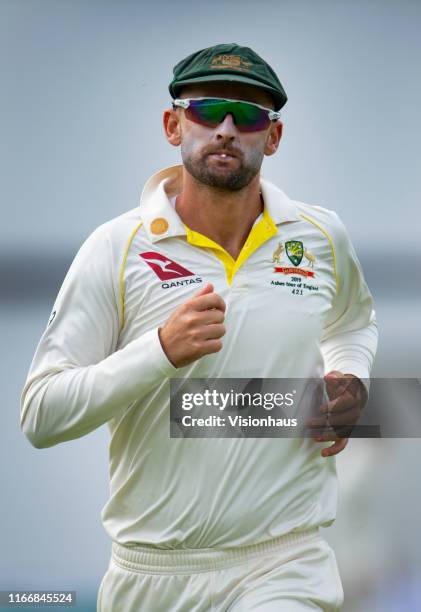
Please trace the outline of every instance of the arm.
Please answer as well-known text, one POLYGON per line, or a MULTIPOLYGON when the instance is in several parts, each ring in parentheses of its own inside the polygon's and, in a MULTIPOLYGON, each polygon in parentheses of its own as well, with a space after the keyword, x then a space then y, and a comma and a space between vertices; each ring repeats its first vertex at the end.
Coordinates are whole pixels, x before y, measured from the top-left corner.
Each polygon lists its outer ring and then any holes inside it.
POLYGON ((105 226, 101 226, 88 239, 78 253, 67 274, 53 308, 56 314, 41 337, 21 396, 21 427, 32 444, 38 448, 47 447, 82 436, 97 428, 143 397, 164 378, 170 376, 176 369, 169 361, 162 349, 156 329, 148 332, 116 351, 120 326, 119 301, 119 256, 114 254, 105 226))
POLYGON ((364 279, 362 270, 354 249, 339 218, 335 214, 336 220, 335 229, 332 233, 336 263, 338 283, 336 295, 326 319, 322 339, 322 351, 325 362, 325 373, 334 370, 353 375, 359 378, 366 386, 368 391, 370 373, 377 347, 378 332, 372 297, 364 279))
POLYGON ((322 351, 325 362, 325 372, 336 370, 355 376, 368 384, 370 373, 377 347, 377 326, 375 313, 373 309, 373 299, 365 281, 362 270, 354 249, 343 225, 335 215, 337 222, 333 238, 338 281, 337 291, 330 310, 326 319, 322 341, 322 351))
MULTIPOLYGON (((343 225, 334 213, 335 224, 332 235, 337 274, 337 292, 325 322, 321 348, 325 362, 325 380, 330 402, 321 407, 323 417, 311 420, 314 428, 326 427, 326 417, 330 425, 340 432, 340 427, 344 431, 357 422, 361 411, 367 400, 370 374, 377 347, 378 332, 372 297, 364 279, 360 264, 343 225)), ((333 432, 316 438, 317 441, 333 440, 335 444, 322 450, 322 456, 333 456, 345 448, 348 438, 343 433, 341 437, 333 432)))

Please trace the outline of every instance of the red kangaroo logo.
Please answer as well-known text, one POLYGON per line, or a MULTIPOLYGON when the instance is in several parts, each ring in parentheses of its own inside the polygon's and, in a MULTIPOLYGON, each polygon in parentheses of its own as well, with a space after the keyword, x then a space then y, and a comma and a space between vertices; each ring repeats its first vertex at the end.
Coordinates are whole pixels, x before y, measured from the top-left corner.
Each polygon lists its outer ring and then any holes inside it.
POLYGON ((194 273, 172 260, 165 256, 155 252, 145 252, 138 255, 149 265, 159 278, 161 281, 165 281, 176 278, 195 275, 194 273))

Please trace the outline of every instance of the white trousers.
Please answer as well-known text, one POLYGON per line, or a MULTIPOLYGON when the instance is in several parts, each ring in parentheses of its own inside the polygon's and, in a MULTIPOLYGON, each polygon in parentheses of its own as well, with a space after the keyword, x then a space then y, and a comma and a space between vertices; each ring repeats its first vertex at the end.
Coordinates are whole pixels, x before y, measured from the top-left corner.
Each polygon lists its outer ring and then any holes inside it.
POLYGON ((111 561, 98 591, 97 612, 305 612, 316 611, 335 612, 339 610, 343 601, 343 591, 334 553, 316 528, 307 532, 293 533, 259 544, 229 549, 165 550, 154 547, 126 547, 113 543, 111 561))

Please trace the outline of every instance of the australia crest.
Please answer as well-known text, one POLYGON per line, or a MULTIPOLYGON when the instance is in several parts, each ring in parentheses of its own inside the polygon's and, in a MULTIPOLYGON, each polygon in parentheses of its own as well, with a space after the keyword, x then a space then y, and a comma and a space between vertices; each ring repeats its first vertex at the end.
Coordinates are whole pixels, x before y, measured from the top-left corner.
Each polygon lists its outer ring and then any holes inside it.
POLYGON ((298 266, 301 262, 303 258, 304 252, 303 242, 296 240, 292 240, 285 242, 285 250, 288 257, 291 262, 294 266, 298 266))
POLYGON ((283 245, 281 241, 273 253, 272 258, 272 263, 277 264, 274 268, 274 272, 277 272, 290 275, 292 274, 313 277, 316 275, 312 270, 304 269, 298 266, 303 263, 303 257, 306 261, 306 268, 314 268, 315 264, 317 260, 315 255, 305 247, 302 241, 298 240, 288 240, 283 245), (293 267, 289 266, 289 267, 282 266, 282 260, 286 254, 293 267))

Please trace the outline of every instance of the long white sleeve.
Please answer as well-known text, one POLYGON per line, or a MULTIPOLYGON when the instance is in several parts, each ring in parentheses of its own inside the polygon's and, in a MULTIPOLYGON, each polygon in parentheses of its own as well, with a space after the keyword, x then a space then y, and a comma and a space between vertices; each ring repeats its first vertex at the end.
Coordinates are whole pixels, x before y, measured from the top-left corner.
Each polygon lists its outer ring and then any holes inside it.
POLYGON ((335 213, 332 213, 336 220, 334 233, 332 232, 338 283, 337 293, 331 309, 328 314, 325 324, 321 347, 325 362, 325 371, 337 370, 346 373, 353 374, 359 378, 365 380, 369 379, 370 373, 377 347, 378 331, 372 297, 364 279, 362 270, 354 249, 343 225, 335 213))
POLYGON ((40 340, 21 396, 21 426, 26 436, 35 447, 44 448, 85 435, 123 411, 133 402, 140 399, 164 378, 176 370, 168 360, 160 344, 157 329, 150 330, 120 350, 116 350, 121 319, 119 300, 119 254, 114 252, 105 226, 101 226, 89 237, 80 250, 70 268, 53 307, 53 318, 40 340))

